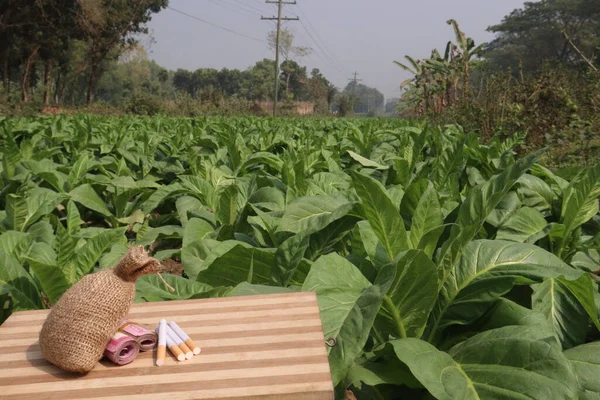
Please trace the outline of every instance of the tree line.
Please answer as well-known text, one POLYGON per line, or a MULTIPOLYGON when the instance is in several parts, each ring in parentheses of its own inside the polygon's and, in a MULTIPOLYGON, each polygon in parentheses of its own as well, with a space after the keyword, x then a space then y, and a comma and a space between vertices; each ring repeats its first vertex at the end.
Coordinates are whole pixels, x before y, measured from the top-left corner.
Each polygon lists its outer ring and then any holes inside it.
POLYGON ((55 103, 62 103, 70 84, 85 80, 86 101, 89 105, 94 99, 97 83, 109 62, 116 59, 126 50, 136 44, 135 35, 147 33, 146 23, 151 19, 152 14, 156 13, 168 6, 168 0, 138 0, 134 1, 120 0, 5 0, 0 3, 0 51, 4 99, 8 101, 12 87, 11 82, 18 82, 18 90, 24 103, 30 102, 32 87, 41 81, 44 91, 44 103, 48 105, 53 97, 55 103))

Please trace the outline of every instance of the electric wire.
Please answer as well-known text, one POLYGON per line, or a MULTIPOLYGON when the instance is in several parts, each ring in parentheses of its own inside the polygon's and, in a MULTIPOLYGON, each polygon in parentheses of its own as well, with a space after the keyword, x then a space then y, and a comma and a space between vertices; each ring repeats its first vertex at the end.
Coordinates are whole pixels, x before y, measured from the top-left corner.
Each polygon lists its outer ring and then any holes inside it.
POLYGON ((262 43, 268 44, 266 41, 255 37, 253 37, 219 25, 198 17, 185 12, 174 8, 168 5, 167 8, 175 12, 183 15, 211 26, 228 32, 248 39, 262 43))
POLYGON ((339 60, 336 56, 327 45, 326 41, 324 41, 304 11, 299 2, 297 5, 298 9, 302 15, 303 19, 304 19, 315 34, 317 38, 322 43, 330 58, 343 69, 347 71, 343 64, 339 60))

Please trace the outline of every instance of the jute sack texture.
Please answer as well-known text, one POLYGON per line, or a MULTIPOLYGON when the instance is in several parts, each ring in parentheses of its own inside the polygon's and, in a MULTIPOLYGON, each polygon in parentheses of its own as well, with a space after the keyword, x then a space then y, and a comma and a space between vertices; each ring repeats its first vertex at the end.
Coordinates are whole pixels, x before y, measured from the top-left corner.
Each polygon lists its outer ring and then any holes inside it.
POLYGON ((143 247, 132 247, 114 268, 101 271, 84 277, 67 291, 52 308, 40 332, 39 341, 42 354, 50 362, 66 371, 85 373, 91 371, 102 357, 106 346, 127 315, 135 295, 135 282, 142 275, 160 272, 161 266, 157 260, 149 256, 143 247))

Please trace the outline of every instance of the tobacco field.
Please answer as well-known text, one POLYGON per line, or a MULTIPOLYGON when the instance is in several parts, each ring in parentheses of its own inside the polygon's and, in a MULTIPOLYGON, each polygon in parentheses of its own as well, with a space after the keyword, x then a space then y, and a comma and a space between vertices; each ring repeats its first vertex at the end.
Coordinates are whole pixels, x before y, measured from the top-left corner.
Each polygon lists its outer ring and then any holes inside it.
POLYGON ((14 311, 47 308, 84 275, 113 266, 130 245, 146 245, 170 272, 163 275, 176 292, 168 291, 157 276, 145 276, 138 282, 136 302, 305 291, 317 292, 325 336, 337 342, 328 350, 333 381, 341 399, 349 388, 358 399, 600 399, 600 298, 597 274, 600 269, 600 163, 568 175, 554 173, 540 164, 544 150, 524 156, 516 151, 524 136, 486 142, 454 125, 443 128, 397 120, 373 120, 214 118, 181 119, 167 118, 57 117, 0 119, 0 322, 14 311))

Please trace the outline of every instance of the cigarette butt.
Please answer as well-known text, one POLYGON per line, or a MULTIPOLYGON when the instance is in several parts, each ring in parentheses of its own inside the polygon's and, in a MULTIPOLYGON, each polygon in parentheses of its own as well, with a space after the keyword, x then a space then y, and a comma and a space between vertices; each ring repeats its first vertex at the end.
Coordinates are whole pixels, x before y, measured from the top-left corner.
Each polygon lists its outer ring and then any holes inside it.
POLYGON ((194 355, 200 354, 201 350, 199 346, 197 346, 193 340, 179 327, 175 321, 171 321, 168 323, 168 327, 172 329, 175 334, 181 338, 184 342, 192 351, 194 355))
POLYGON ((201 353, 201 348, 195 344, 195 343, 192 339, 188 338, 184 343, 191 349, 194 355, 197 355, 201 353))
POLYGON ((157 355, 156 365, 159 366, 160 366, 164 365, 166 354, 166 346, 162 345, 164 346, 158 346, 157 355))
POLYGON ((177 358, 178 361, 183 361, 186 359, 186 355, 183 353, 179 347, 173 343, 169 346, 169 349, 173 355, 177 358))

